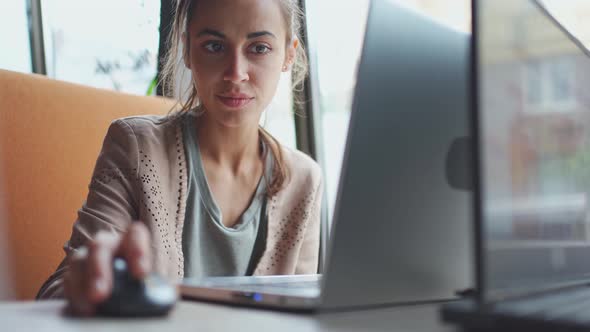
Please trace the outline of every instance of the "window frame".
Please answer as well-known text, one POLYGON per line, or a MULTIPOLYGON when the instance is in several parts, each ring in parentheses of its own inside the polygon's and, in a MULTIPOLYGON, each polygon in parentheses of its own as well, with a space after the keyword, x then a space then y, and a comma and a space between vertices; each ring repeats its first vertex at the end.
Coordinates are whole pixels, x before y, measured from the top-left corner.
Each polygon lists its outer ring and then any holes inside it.
MULTIPOLYGON (((322 170, 323 183, 324 189, 322 193, 322 201, 320 215, 320 248, 318 269, 318 273, 322 273, 326 264, 327 250, 330 231, 329 226, 328 205, 325 180, 326 176, 326 166, 324 160, 323 142, 321 132, 321 113, 319 101, 320 96, 318 75, 317 60, 315 49, 315 44, 313 38, 309 38, 307 20, 307 15, 305 15, 300 34, 303 45, 306 45, 306 52, 308 59, 308 74, 305 79, 304 84, 304 88, 299 92, 295 94, 293 104, 295 108, 294 117, 296 133, 297 148, 307 154, 317 162, 322 170), (299 104, 294 100, 299 100, 304 101, 299 104)), ((302 11, 307 14, 306 0, 299 0, 299 4, 302 11)))
POLYGON ((47 75, 44 40, 43 28, 42 11, 41 0, 27 0, 27 15, 29 22, 29 32, 32 72, 38 74, 47 75))

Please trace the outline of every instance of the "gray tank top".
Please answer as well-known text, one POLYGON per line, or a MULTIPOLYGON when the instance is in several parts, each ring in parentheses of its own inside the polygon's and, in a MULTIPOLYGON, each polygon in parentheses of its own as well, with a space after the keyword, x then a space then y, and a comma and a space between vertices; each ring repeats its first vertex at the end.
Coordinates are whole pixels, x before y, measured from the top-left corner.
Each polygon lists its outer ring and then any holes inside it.
POLYGON ((263 143, 262 147, 267 157, 265 161, 265 174, 260 179, 256 189, 255 196, 234 227, 230 228, 223 225, 221 211, 214 200, 208 184, 201 159, 196 133, 196 119, 194 115, 187 115, 184 121, 183 135, 187 157, 188 175, 188 190, 183 237, 184 269, 185 277, 196 278, 215 276, 241 276, 251 274, 254 267, 264 250, 266 236, 266 178, 272 174, 272 154, 263 143))

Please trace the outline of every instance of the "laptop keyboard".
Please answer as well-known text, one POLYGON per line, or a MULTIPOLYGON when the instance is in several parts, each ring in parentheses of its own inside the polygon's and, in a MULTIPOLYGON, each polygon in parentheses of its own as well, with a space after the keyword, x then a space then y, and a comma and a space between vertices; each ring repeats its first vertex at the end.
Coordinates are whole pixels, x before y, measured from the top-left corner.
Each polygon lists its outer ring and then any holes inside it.
POLYGON ((264 293, 280 295, 287 295, 311 297, 316 297, 320 295, 321 279, 321 275, 296 275, 292 276, 270 276, 248 277, 213 277, 193 280, 187 279, 183 282, 187 287, 194 286, 193 287, 222 289, 243 292, 264 293))
POLYGON ((278 282, 265 284, 257 283, 247 283, 235 285, 235 287, 260 288, 268 289, 271 288, 279 288, 296 289, 300 289, 319 288, 319 280, 313 280, 311 281, 302 281, 282 282, 278 282))
POLYGON ((320 284, 319 280, 315 280, 311 281, 276 282, 264 284, 260 283, 248 283, 220 286, 222 285, 217 285, 214 287, 219 288, 233 290, 242 292, 271 294, 287 296, 316 297, 320 295, 320 284))

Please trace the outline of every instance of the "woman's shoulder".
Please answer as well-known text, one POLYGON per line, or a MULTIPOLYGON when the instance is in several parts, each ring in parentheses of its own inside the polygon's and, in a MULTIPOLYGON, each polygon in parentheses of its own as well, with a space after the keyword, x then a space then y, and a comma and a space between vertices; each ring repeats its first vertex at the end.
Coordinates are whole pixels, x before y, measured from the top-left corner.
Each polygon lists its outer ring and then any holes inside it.
POLYGON ((174 112, 169 114, 163 115, 154 114, 130 116, 114 119, 111 123, 109 132, 125 132, 134 136, 138 141, 142 141, 146 140, 150 141, 154 140, 163 142, 170 140, 177 140, 178 136, 181 132, 181 126, 179 125, 184 118, 191 115, 174 112))
POLYGON ((157 160, 170 158, 169 151, 182 142, 181 127, 178 122, 184 115, 135 115, 116 119, 112 121, 105 140, 108 144, 130 140, 130 147, 133 147, 143 153, 150 155, 157 160))
POLYGON ((290 176, 292 180, 297 181, 312 182, 310 183, 316 184, 321 181, 322 173, 320 166, 316 161, 306 154, 298 150, 290 148, 285 146, 281 146, 281 152, 283 155, 284 161, 289 170, 290 176))
POLYGON ((129 127, 137 134, 145 132, 153 133, 159 131, 165 131, 174 128, 183 115, 172 114, 162 115, 150 114, 152 115, 138 115, 119 118, 112 121, 112 125, 123 124, 129 127))

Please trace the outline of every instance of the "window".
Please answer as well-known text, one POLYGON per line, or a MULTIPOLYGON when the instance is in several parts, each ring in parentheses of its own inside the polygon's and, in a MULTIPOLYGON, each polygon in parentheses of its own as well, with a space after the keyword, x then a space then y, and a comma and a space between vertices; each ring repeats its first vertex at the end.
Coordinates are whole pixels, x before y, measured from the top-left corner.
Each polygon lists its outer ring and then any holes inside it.
POLYGON ((159 36, 160 0, 52 0, 42 1, 43 27, 47 73, 49 77, 92 86, 130 93, 145 95, 156 74, 157 66, 157 56, 159 36))
POLYGON ((28 22, 26 1, 2 1, 0 4, 0 44, 5 47, 2 51, 2 55, 0 58, 0 68, 10 70, 22 72, 31 72, 32 69, 28 27, 28 22))
MULTIPOLYGON (((360 58, 369 6, 369 0, 344 1, 338 0, 306 1, 307 28, 311 43, 310 52, 317 62, 318 82, 313 83, 319 85, 320 125, 322 137, 317 140, 323 143, 322 150, 324 155, 319 157, 324 169, 325 187, 328 203, 328 215, 332 215, 335 201, 348 125, 356 77, 356 71, 360 58)), ((398 3, 416 9, 441 22, 458 30, 470 31, 470 8, 468 0, 441 1, 433 0, 403 0, 398 3)))
POLYGON ((550 69, 550 75, 552 83, 551 87, 552 92, 551 96, 555 101, 560 102, 567 101, 573 98, 572 87, 572 81, 574 74, 572 63, 571 61, 567 61, 567 59, 563 59, 559 61, 556 61, 550 69))
POLYGON ((319 86, 320 119, 321 123, 317 124, 321 129, 322 137, 318 141, 323 142, 324 155, 319 157, 323 163, 325 180, 325 188, 328 201, 328 214, 332 214, 338 182, 343 151, 347 131, 355 80, 356 69, 360 56, 369 1, 365 0, 352 1, 330 0, 306 1, 308 35, 311 41, 310 52, 317 62, 318 78, 319 82, 313 82, 319 86), (330 20, 325 20, 326 16, 330 16, 330 20), (334 15, 336 7, 338 13, 334 15))
POLYGON ((560 112, 575 111, 576 107, 576 98, 574 93, 575 67, 575 56, 566 55, 537 60, 533 60, 525 64, 525 79, 526 99, 525 110, 532 113, 553 112, 560 112))
POLYGON ((528 103, 533 104, 538 104, 541 100, 541 75, 540 64, 533 62, 535 63, 529 63, 527 67, 527 99, 528 103))
POLYGON ((260 123, 266 130, 284 145, 293 149, 296 149, 296 142, 294 116, 293 105, 292 101, 293 97, 291 85, 291 74, 283 73, 275 96, 263 114, 260 123))

